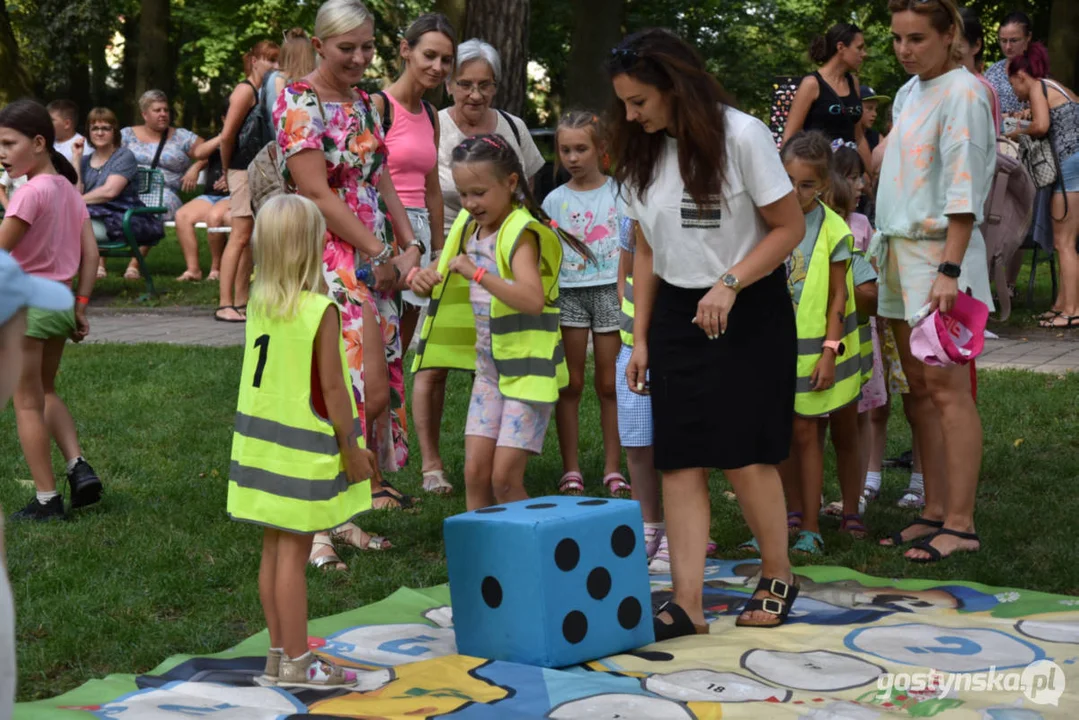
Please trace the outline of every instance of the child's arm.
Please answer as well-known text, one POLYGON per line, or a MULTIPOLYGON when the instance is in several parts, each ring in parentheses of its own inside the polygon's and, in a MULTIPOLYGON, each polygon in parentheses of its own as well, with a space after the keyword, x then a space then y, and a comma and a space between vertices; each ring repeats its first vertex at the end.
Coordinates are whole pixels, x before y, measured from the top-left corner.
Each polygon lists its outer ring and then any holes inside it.
MULTIPOLYGON (((846 286, 846 275, 850 264, 847 260, 829 263, 829 299, 827 313, 826 341, 841 341, 843 336, 844 314, 847 299, 846 286)), ((823 348, 821 357, 811 377, 814 390, 825 390, 834 386, 836 353, 831 348, 823 348)))
POLYGON ((17 217, 10 215, 6 215, 0 225, 0 249, 10 252, 16 247, 29 228, 29 224, 17 217))
POLYGON ((877 314, 878 287, 876 281, 871 281, 857 285, 854 289, 856 308, 858 313, 862 316, 871 317, 877 314))
MULTIPOLYGON (((480 281, 481 286, 496 297, 520 312, 532 315, 541 315, 546 303, 539 271, 539 239, 536 233, 525 229, 518 240, 511 259, 511 265, 515 279, 512 284, 494 274, 484 274, 480 281)), ((449 268, 471 280, 478 270, 467 254, 460 254, 450 261, 449 268)))
POLYGON ((89 334, 89 324, 85 314, 86 306, 91 295, 95 284, 99 260, 99 253, 96 239, 93 232, 91 219, 87 218, 83 224, 80 236, 81 253, 75 307, 76 327, 71 336, 72 341, 79 342, 89 334), (79 298, 86 300, 80 302, 79 298))
POLYGON ((329 419, 333 425, 349 483, 358 483, 377 475, 377 467, 373 453, 359 446, 358 426, 353 415, 341 366, 339 347, 341 332, 339 311, 334 305, 326 309, 319 327, 313 349, 318 370, 319 380, 329 419))

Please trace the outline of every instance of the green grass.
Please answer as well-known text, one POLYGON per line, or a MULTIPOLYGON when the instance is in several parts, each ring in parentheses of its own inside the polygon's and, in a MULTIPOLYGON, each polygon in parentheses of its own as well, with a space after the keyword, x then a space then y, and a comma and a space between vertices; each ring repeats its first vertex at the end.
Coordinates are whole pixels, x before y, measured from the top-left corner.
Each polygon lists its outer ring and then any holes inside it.
MULTIPOLYGON (((171 654, 217 652, 264 628, 257 593, 259 529, 229 521, 225 515, 227 470, 241 350, 104 345, 69 347, 58 385, 78 422, 85 453, 108 484, 105 500, 66 523, 41 526, 9 524, 7 530, 9 568, 16 600, 20 701, 52 696, 111 672, 145 672, 171 654)), ((818 562, 849 567, 879 576, 959 579, 1079 595, 1079 568, 1074 561, 1074 518, 1079 512, 1079 495, 1072 492, 1079 475, 1078 375, 1059 377, 1011 372, 984 372, 979 401, 986 427, 986 451, 977 518, 986 549, 939 565, 915 566, 892 552, 839 535, 833 520, 823 523, 828 553, 818 562)), ((391 537, 397 547, 385 553, 345 553, 349 573, 325 575, 309 571, 310 614, 325 616, 381 599, 400 586, 429 586, 447 581, 441 538, 441 519, 464 509, 462 495, 445 499, 425 496, 422 513, 380 512, 363 516, 364 528, 391 537)), ((9 513, 29 500, 30 490, 10 407, 0 414, 0 501, 9 513)), ((460 488, 463 464, 462 431, 469 390, 467 376, 458 372, 451 380, 442 441, 449 475, 460 488)), ((713 484, 713 535, 725 555, 749 536, 735 504, 721 495, 727 485, 717 476, 713 484)), ((597 493, 602 466, 597 403, 592 395, 582 406, 582 456, 589 492, 597 493)), ((870 506, 867 521, 873 531, 896 530, 911 514, 893 507, 906 483, 906 473, 887 471, 882 499, 870 506)), ((529 463, 528 486, 533 495, 553 493, 561 472, 553 425, 543 455, 529 463)), ((895 453, 909 446, 909 434, 896 411, 888 451, 895 453)), ((397 486, 417 493, 419 458, 416 452, 397 486)), ((717 412, 716 433, 742 409, 729 414, 717 412)), ((839 495, 829 467, 828 499, 839 495)))

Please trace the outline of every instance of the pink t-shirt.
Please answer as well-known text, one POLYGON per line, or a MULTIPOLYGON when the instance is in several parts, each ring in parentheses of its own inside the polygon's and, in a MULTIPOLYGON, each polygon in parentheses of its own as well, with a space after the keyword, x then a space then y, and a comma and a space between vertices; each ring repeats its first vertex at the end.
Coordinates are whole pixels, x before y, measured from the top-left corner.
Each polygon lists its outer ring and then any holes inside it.
POLYGON ((848 221, 848 225, 851 229, 854 240, 854 250, 861 252, 865 252, 868 248, 869 243, 873 234, 873 230, 867 216, 860 213, 855 212, 850 214, 848 221))
POLYGON ((383 95, 393 107, 391 128, 385 140, 388 152, 387 165, 396 191, 405 207, 420 208, 426 207, 425 177, 437 165, 438 151, 434 139, 434 128, 425 108, 413 115, 389 93, 383 95))
POLYGON ((26 273, 39 277, 64 282, 70 281, 78 271, 81 257, 81 229, 89 216, 85 203, 75 187, 64 176, 57 174, 39 174, 30 180, 13 195, 6 213, 6 217, 17 217, 30 226, 11 254, 26 273))

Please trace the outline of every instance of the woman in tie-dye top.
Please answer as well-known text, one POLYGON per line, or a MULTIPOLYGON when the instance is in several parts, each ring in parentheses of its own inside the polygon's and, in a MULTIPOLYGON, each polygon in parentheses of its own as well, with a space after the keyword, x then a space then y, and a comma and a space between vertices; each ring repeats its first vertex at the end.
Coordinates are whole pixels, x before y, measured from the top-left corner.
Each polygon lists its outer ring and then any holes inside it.
POLYGON ((984 241, 978 230, 995 167, 995 132, 988 97, 977 78, 959 65, 955 46, 962 26, 954 0, 889 0, 895 54, 913 78, 898 92, 878 187, 877 206, 878 236, 873 240, 880 268, 878 315, 891 319, 915 405, 913 428, 921 448, 925 483, 925 508, 923 516, 883 543, 897 545, 919 540, 905 555, 916 562, 935 562, 955 551, 977 551, 980 546, 973 524, 974 501, 982 451, 981 423, 970 390, 970 372, 966 366, 932 367, 913 358, 910 351, 910 318, 926 305, 948 312, 959 292, 967 292, 992 307, 984 241))

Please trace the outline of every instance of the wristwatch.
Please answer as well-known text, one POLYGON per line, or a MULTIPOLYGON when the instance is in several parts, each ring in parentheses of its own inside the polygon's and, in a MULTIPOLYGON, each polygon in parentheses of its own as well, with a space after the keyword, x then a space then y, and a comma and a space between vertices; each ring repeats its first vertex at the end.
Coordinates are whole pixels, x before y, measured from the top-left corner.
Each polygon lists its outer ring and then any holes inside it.
POLYGON ((728 272, 721 277, 721 281, 723 285, 733 290, 737 294, 741 288, 741 284, 737 277, 728 272))
POLYGON ((961 274, 961 265, 946 261, 938 265, 938 273, 950 278, 955 279, 959 278, 961 274))
POLYGON ((842 341, 834 340, 825 340, 823 343, 823 348, 827 348, 833 350, 837 357, 843 355, 845 351, 845 345, 842 341))
POLYGON ((413 247, 418 247, 421 258, 425 254, 427 250, 426 245, 422 241, 418 239, 414 239, 405 246, 405 251, 413 247))

